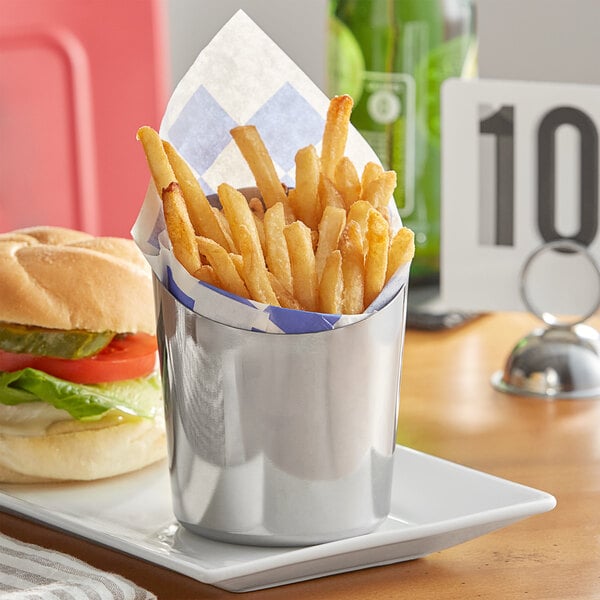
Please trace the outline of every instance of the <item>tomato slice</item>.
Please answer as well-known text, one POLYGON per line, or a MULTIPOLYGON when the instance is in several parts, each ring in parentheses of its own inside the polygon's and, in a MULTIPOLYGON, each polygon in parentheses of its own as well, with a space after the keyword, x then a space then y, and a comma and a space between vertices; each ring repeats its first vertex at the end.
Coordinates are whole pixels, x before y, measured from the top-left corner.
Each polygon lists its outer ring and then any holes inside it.
POLYGON ((16 353, 0 351, 0 371, 15 371, 29 367, 44 371, 50 375, 76 383, 87 384, 110 382, 136 378, 148 375, 155 369, 157 344, 155 336, 141 333, 115 337, 108 346, 94 356, 77 359, 67 359, 16 353))

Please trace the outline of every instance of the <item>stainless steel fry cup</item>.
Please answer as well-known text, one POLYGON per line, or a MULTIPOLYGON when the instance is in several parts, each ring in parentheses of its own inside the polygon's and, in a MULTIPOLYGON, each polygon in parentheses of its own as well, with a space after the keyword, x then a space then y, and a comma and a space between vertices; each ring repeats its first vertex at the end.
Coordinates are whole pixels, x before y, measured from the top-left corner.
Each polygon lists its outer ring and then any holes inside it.
POLYGON ((261 545, 310 545, 367 533, 375 529, 389 513, 406 305, 405 286, 384 309, 354 324, 319 333, 295 334, 264 333, 233 328, 193 313, 155 279, 158 320, 159 352, 163 378, 173 504, 176 518, 187 529, 207 537, 228 542, 261 545))

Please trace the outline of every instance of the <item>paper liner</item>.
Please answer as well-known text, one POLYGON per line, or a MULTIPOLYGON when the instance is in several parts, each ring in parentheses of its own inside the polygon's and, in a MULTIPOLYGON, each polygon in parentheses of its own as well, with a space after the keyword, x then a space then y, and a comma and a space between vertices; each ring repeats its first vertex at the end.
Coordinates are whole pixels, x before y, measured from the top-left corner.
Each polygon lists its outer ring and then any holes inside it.
MULTIPOLYGON (((168 104, 159 132, 162 139, 169 141, 189 164, 206 194, 214 194, 219 184, 225 182, 237 188, 254 186, 256 181, 230 134, 232 127, 251 124, 256 126, 270 153, 281 181, 290 187, 294 186, 295 154, 299 149, 311 144, 320 149, 329 99, 243 11, 238 11, 223 27, 201 53, 176 88, 168 104)), ((361 315, 334 315, 278 308, 238 297, 199 281, 189 274, 174 257, 165 226, 161 201, 151 181, 138 217, 131 233, 161 283, 191 310, 218 322, 238 328, 273 333, 305 333, 323 331, 357 322, 387 304, 408 283, 409 263, 400 268, 369 308, 361 315)), ((345 155, 350 158, 360 174, 366 162, 380 162, 375 153, 355 129, 350 127, 345 155)), ((401 220, 392 198, 389 205, 393 232, 401 228, 401 220)))

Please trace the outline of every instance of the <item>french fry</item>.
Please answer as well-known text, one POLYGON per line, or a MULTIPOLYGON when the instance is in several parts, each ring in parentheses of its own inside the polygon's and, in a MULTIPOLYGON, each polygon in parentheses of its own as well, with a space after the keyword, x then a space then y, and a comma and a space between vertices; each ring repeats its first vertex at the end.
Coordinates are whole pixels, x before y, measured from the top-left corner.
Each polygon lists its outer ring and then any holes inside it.
POLYGON ((356 221, 360 225, 363 236, 367 229, 368 218, 370 213, 374 209, 370 202, 364 200, 360 200, 354 203, 353 203, 347 215, 347 221, 356 221))
POLYGON ((361 199, 365 199, 364 196, 366 190, 371 182, 378 178, 384 171, 382 166, 374 162, 369 162, 363 167, 363 172, 361 178, 361 199))
POLYGON ((391 221, 390 212, 389 206, 384 206, 377 209, 380 214, 385 218, 388 223, 391 221))
POLYGON ((261 220, 264 218, 265 208, 260 198, 254 197, 248 200, 249 207, 254 215, 261 220))
POLYGON ((243 278, 243 261, 242 256, 238 254, 230 253, 230 258, 232 261, 237 270, 239 275, 243 278))
POLYGON ((318 234, 318 230, 311 230, 311 239, 313 250, 315 253, 317 248, 319 235, 318 234))
POLYGON ((272 272, 268 271, 269 280, 281 306, 285 308, 297 310, 305 310, 302 306, 289 290, 288 290, 272 272))
POLYGON ((204 282, 209 284, 215 287, 220 287, 220 282, 217 277, 212 266, 204 264, 192 275, 197 279, 204 282))
POLYGON ((249 294, 245 284, 229 254, 224 248, 213 240, 202 236, 197 236, 196 239, 200 254, 205 256, 208 262, 213 268, 223 289, 231 293, 248 299, 249 294))
POLYGON ((244 157, 254 176, 256 183, 266 207, 270 207, 277 202, 287 205, 287 198, 283 187, 277 175, 274 165, 266 147, 255 126, 248 125, 232 128, 231 134, 236 144, 244 157))
POLYGON ((290 259, 293 285, 294 296, 306 310, 315 312, 318 308, 318 290, 315 257, 312 244, 311 231, 302 221, 296 221, 284 227, 284 233, 286 240, 290 259))
POLYGON ((360 227, 354 220, 347 223, 340 241, 340 248, 342 259, 343 286, 342 305, 344 314, 358 314, 363 311, 364 297, 364 267, 363 240, 360 227))
POLYGON ((319 202, 318 190, 320 175, 320 160, 314 146, 308 146, 297 151, 295 158, 296 172, 296 187, 289 194, 289 201, 292 207, 294 214, 310 228, 316 230, 321 217, 322 209, 319 202))
POLYGON ((251 296, 256 301, 275 306, 281 306, 271 285, 261 248, 255 236, 247 226, 246 224, 240 224, 238 231, 238 238, 241 254, 243 261, 242 269, 244 281, 251 296))
POLYGON ((227 241, 227 245, 226 248, 230 248, 232 252, 236 252, 237 250, 235 243, 233 239, 230 226, 224 213, 216 207, 211 206, 211 210, 214 216, 223 235, 227 241))
POLYGON ((333 206, 345 209, 345 204, 343 198, 336 188, 332 181, 325 175, 321 174, 319 181, 318 194, 320 204, 323 210, 324 210, 326 206, 333 206))
POLYGON ((327 259, 331 253, 337 249, 339 240, 346 223, 346 211, 342 208, 331 206, 327 206, 324 211, 320 222, 318 231, 319 233, 317 249, 315 255, 317 275, 318 282, 320 281, 327 259))
POLYGON ((257 215, 253 213, 253 217, 255 222, 255 224, 263 254, 266 259, 266 240, 265 235, 264 222, 257 215))
POLYGON ((386 209, 389 202, 396 187, 397 177, 395 171, 385 171, 375 179, 369 182, 362 192, 362 199, 367 200, 378 210, 386 209))
POLYGON ((248 200, 248 205, 253 214, 263 253, 266 255, 266 244, 264 222, 263 224, 265 209, 261 199, 260 198, 254 197, 248 200))
POLYGON ((166 228, 173 247, 173 254, 189 273, 193 275, 202 266, 193 227, 189 217, 181 190, 177 183, 172 182, 163 190, 162 197, 166 228))
POLYGON ((346 209, 350 209, 351 205, 360 199, 361 187, 360 179, 353 163, 348 157, 345 156, 340 159, 335 168, 334 175, 334 183, 337 189, 343 198, 346 209))
POLYGON ((177 181, 175 174, 169 161, 158 133, 149 126, 143 126, 138 129, 137 134, 137 139, 141 142, 158 195, 162 198, 163 190, 168 187, 171 183, 177 181))
POLYGON ((265 256, 267 265, 270 270, 289 293, 293 293, 292 277, 290 259, 286 239, 283 231, 286 225, 283 205, 280 202, 266 210, 264 220, 265 242, 266 249, 265 256))
POLYGON ((319 286, 319 310, 324 313, 335 314, 340 314, 342 310, 343 279, 342 266, 342 258, 340 250, 334 250, 327 258, 322 274, 319 286))
POLYGON ((402 227, 395 235, 392 240, 390 245, 388 257, 388 263, 386 275, 386 282, 390 279, 393 274, 397 271, 399 267, 408 262, 413 258, 415 250, 414 236, 414 232, 406 227, 402 227))
POLYGON ((365 257, 365 277, 364 304, 367 308, 380 293, 386 281, 386 277, 388 258, 389 234, 389 225, 385 218, 376 210, 372 210, 369 216, 366 234, 367 249, 365 257))
POLYGON ((339 161, 344 155, 348 134, 351 113, 353 106, 353 101, 351 97, 347 95, 340 95, 331 99, 329 104, 322 142, 321 161, 322 172, 333 181, 335 168, 339 161))
POLYGON ((231 235, 236 248, 241 252, 240 237, 240 229, 242 226, 246 227, 258 249, 262 252, 262 248, 254 217, 246 199, 242 193, 228 184, 224 183, 218 186, 218 195, 223 207, 223 211, 229 225, 231 231, 231 235))
POLYGON ((163 147, 182 191, 190 218, 195 231, 199 235, 210 238, 228 250, 232 250, 213 212, 212 207, 189 166, 169 142, 163 141, 163 147))

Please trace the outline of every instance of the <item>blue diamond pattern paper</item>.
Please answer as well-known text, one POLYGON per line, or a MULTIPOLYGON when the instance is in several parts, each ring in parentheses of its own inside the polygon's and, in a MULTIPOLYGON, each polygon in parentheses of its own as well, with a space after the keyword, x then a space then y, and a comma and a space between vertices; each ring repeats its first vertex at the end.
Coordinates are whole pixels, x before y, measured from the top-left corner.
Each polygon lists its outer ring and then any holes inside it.
POLYGON ((318 145, 322 136, 324 125, 324 119, 289 83, 285 83, 257 112, 248 122, 255 125, 260 132, 267 148, 273 148, 271 156, 275 163, 285 171, 290 172, 294 167, 294 160, 297 150, 309 145, 318 145), (270 117, 274 114, 283 115, 287 125, 284 136, 282 136, 280 124, 270 117))
MULTIPOLYGON (((171 143, 189 164, 206 194, 213 194, 223 181, 237 188, 256 186, 253 175, 230 135, 230 131, 234 126, 251 124, 256 126, 272 158, 280 181, 293 188, 295 177, 295 154, 301 148, 313 144, 319 151, 329 100, 302 71, 243 11, 238 11, 202 51, 175 89, 170 99, 160 127, 160 136, 171 143)), ((161 201, 151 181, 131 234, 145 255, 159 281, 193 311, 218 322, 243 329, 273 333, 311 333, 344 326, 360 320, 383 307, 408 284, 409 265, 405 265, 390 280, 378 298, 362 315, 328 315, 283 309, 236 297, 201 282, 189 274, 175 258, 165 227, 161 201)), ((367 162, 379 162, 375 153, 355 129, 350 127, 345 152, 360 173, 367 162)), ((397 210, 392 199, 389 206, 394 230, 402 226, 397 210)))
POLYGON ((197 173, 204 173, 215 161, 231 140, 230 130, 237 125, 221 107, 219 103, 211 96, 204 86, 200 86, 185 105, 178 120, 169 128, 168 137, 181 155, 197 173))

